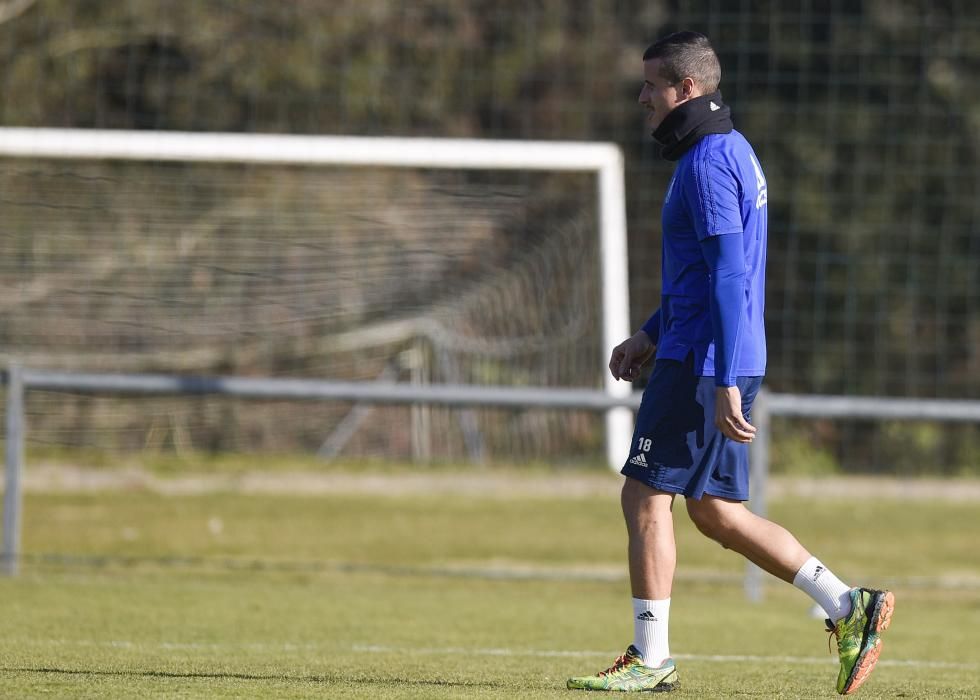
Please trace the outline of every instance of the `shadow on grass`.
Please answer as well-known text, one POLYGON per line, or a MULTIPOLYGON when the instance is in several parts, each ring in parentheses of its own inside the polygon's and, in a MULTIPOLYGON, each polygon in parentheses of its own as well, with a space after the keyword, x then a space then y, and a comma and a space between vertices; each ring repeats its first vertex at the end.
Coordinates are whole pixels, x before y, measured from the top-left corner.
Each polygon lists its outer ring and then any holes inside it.
POLYGON ((104 670, 69 669, 43 667, 39 668, 15 668, 1 667, 0 672, 34 674, 56 674, 107 677, 128 677, 190 679, 222 679, 254 681, 279 681, 336 684, 375 685, 403 685, 427 687, 504 688, 503 684, 491 681, 456 681, 441 679, 416 679, 393 677, 360 677, 323 675, 295 676, 283 674, 255 674, 224 672, 179 672, 148 670, 120 670, 116 671, 104 670))

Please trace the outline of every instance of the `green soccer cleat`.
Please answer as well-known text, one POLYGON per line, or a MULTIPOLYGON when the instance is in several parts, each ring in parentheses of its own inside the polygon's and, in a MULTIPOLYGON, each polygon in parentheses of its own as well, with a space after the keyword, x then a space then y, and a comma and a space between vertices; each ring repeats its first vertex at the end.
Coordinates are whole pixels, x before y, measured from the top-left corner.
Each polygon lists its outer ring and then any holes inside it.
POLYGON ((895 598, 891 592, 862 588, 855 588, 850 591, 852 606, 851 613, 834 625, 827 619, 828 631, 837 637, 840 667, 836 690, 843 695, 853 693, 867 680, 877 662, 882 644, 879 634, 889 627, 893 611, 895 598))
POLYGON ((640 652, 631 644, 625 654, 617 659, 611 667, 592 676, 569 678, 566 687, 573 689, 630 692, 665 692, 678 688, 678 674, 672 659, 666 659, 657 669, 643 665, 640 652))

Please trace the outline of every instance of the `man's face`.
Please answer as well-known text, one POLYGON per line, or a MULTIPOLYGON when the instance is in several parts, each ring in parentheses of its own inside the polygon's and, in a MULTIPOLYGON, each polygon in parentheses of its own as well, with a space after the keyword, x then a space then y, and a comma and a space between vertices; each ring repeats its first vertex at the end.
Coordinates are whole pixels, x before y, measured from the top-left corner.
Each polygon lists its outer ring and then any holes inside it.
POLYGON ((683 83, 673 84, 668 82, 660 73, 661 59, 656 58, 644 61, 644 83, 638 99, 639 103, 647 109, 647 122, 652 132, 656 129, 673 109, 691 97, 684 95, 683 83))

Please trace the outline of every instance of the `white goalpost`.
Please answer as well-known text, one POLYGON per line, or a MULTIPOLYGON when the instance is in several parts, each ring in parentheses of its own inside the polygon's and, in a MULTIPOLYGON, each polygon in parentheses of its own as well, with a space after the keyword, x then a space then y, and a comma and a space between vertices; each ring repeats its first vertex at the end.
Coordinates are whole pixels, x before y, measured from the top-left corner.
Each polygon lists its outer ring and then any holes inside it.
MULTIPOLYGON (((618 146, 606 143, 476 140, 466 139, 313 136, 63 129, 0 128, 0 156, 9 158, 156 161, 255 164, 350 166, 471 170, 494 170, 591 173, 596 177, 600 269, 602 357, 595 357, 597 367, 604 368, 612 348, 630 334, 625 198, 623 158, 618 146)), ((605 415, 606 456, 610 467, 617 470, 627 456, 632 429, 632 414, 629 408, 610 408, 605 415)), ((631 395, 631 384, 616 381, 603 370, 605 393, 620 400, 631 395)))

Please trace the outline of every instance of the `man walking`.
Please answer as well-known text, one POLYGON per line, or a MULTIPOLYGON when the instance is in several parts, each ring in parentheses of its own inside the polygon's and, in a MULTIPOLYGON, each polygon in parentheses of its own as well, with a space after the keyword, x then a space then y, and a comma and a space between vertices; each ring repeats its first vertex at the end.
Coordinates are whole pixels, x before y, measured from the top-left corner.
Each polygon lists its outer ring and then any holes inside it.
POLYGON ((747 140, 735 130, 718 88, 721 75, 719 60, 705 35, 680 31, 657 41, 643 53, 644 83, 639 98, 664 158, 678 163, 664 198, 662 217, 662 295, 660 308, 639 331, 614 349, 608 367, 615 378, 632 381, 656 350, 656 361, 639 410, 629 457, 623 469, 622 506, 627 525, 629 569, 633 599, 634 641, 613 666, 595 675, 568 679, 568 688, 621 691, 671 690, 679 679, 668 645, 669 610, 676 555, 671 508, 676 494, 684 495, 689 515, 701 532, 811 596, 829 614, 828 627, 836 634, 840 661, 837 689, 843 695, 854 691, 867 679, 881 651, 880 633, 888 627, 894 605, 893 593, 847 586, 782 527, 750 512, 743 504, 748 498, 748 445, 756 432, 748 417, 765 372, 766 348, 763 318, 767 228, 767 184, 760 164, 747 140))

